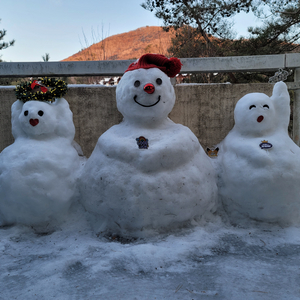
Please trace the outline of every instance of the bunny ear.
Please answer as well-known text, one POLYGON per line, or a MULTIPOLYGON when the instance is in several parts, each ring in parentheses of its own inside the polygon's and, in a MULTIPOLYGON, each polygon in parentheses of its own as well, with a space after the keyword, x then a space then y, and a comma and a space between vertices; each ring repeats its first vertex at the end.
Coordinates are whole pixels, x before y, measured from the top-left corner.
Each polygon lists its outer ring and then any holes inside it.
POLYGON ((290 98, 286 84, 284 82, 280 81, 275 84, 273 88, 273 93, 271 97, 272 102, 273 101, 277 116, 277 120, 278 124, 280 124, 285 128, 283 129, 287 129, 289 124, 290 118, 290 98))
POLYGON ((51 104, 55 109, 56 113, 56 118, 57 122, 55 131, 58 136, 66 138, 70 140, 71 142, 74 138, 75 134, 75 127, 73 121, 73 114, 70 109, 69 106, 68 102, 63 98, 58 98, 55 102, 51 104))
POLYGON ((12 134, 15 139, 25 134, 21 127, 19 120, 19 115, 21 114, 23 107, 24 103, 22 101, 18 100, 12 104, 11 111, 11 118, 12 130, 12 134))
POLYGON ((286 85, 283 81, 279 81, 281 82, 278 82, 274 85, 273 90, 272 98, 274 97, 276 99, 280 98, 284 99, 288 99, 289 100, 289 95, 288 90, 286 85))

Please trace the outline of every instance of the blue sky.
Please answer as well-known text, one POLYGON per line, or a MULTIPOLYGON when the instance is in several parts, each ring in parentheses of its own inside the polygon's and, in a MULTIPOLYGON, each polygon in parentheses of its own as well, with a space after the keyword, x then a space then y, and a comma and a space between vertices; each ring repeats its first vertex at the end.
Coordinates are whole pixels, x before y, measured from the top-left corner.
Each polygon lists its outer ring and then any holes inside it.
MULTIPOLYGON (((109 36, 130 31, 145 26, 162 26, 162 21, 156 18, 154 14, 144 9, 140 5, 144 0, 48 0, 2 0, 0 14, 0 29, 5 29, 7 32, 4 41, 15 39, 15 46, 6 49, 0 52, 2 60, 9 62, 42 61, 42 56, 46 53, 50 53, 50 61, 58 61, 66 58, 76 53, 88 44, 90 45, 94 42, 109 36), (87 42, 83 39, 85 34, 87 42)), ((235 29, 239 35, 246 34, 248 26, 255 25, 256 19, 250 14, 244 14, 237 17, 235 23, 235 29)))

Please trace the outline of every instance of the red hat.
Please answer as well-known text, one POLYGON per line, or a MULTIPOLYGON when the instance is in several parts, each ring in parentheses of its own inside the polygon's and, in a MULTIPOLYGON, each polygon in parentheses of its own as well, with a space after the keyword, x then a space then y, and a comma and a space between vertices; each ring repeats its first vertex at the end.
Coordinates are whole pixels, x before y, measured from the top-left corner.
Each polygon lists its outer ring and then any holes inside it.
POLYGON ((127 71, 131 71, 142 68, 146 69, 153 68, 158 68, 162 71, 168 76, 171 77, 175 77, 180 71, 182 64, 178 58, 173 57, 169 59, 163 55, 159 54, 146 54, 142 56, 137 60, 137 61, 131 64, 125 72, 126 73, 127 71))

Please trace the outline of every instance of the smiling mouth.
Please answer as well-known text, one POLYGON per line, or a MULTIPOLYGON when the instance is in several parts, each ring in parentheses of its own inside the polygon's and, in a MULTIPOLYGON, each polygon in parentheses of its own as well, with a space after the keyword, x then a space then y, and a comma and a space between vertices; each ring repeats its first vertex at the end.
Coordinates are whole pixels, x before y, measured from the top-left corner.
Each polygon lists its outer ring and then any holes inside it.
POLYGON ((160 94, 158 98, 158 99, 155 103, 150 105, 146 105, 142 104, 137 101, 137 95, 134 96, 134 101, 138 104, 143 107, 150 107, 154 106, 160 102, 161 98, 160 94))

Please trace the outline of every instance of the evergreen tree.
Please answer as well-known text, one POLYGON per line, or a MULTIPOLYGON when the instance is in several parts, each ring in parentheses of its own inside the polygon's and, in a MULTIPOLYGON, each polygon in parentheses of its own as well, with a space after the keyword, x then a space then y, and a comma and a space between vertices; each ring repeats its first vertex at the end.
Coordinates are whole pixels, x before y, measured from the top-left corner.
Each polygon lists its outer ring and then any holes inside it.
MULTIPOLYGON (((8 48, 9 46, 13 46, 15 42, 15 40, 13 40, 9 42, 8 43, 3 41, 4 42, 0 42, 0 50, 2 50, 8 48)), ((3 40, 5 35, 6 35, 6 31, 7 30, 3 29, 1 30, 0 31, 0 41, 2 41, 3 40)), ((0 62, 2 61, 1 59, 1 55, 0 58, 0 62)), ((1 18, 0 20, 1 22, 1 18)))
MULTIPOLYGON (((170 54, 179 57, 202 57, 225 56, 252 55, 277 54, 289 52, 295 52, 299 50, 300 26, 300 0, 235 0, 158 0, 154 1, 146 0, 142 5, 144 8, 154 12, 156 16, 164 21, 165 29, 168 30, 172 27, 176 30, 175 38, 172 39, 172 45, 169 50, 170 54), (235 40, 231 28, 231 17, 242 11, 249 12, 250 10, 263 21, 262 26, 248 28, 249 36, 235 40)), ((240 73, 236 74, 229 74, 219 74, 215 76, 211 74, 196 75, 197 79, 203 82, 228 81, 234 82, 267 81, 271 73, 259 74, 240 73)))
MULTIPOLYGON (((8 48, 9 46, 13 46, 15 41, 13 40, 7 43, 5 42, 1 42, 6 34, 6 30, 2 29, 1 31, 0 29, 0 50, 2 50, 8 48)), ((10 78, 0 78, 0 85, 10 85, 12 83, 12 79, 10 78)), ((1 58, 1 54, 0 57, 0 62, 2 62, 1 58)), ((1 22, 1 18, 0 20, 1 22)))
POLYGON ((206 48, 203 56, 218 56, 222 55, 221 45, 223 41, 232 37, 231 31, 232 21, 231 17, 242 11, 249 12, 253 0, 154 0, 156 1, 147 0, 141 5, 146 9, 154 12, 156 16, 164 21, 165 30, 169 30, 171 27, 177 30, 178 43, 182 39, 181 45, 186 37, 187 42, 192 39, 198 39, 199 43, 194 44, 201 47, 202 49, 205 44, 206 48), (212 35, 218 39, 211 39, 212 35))
POLYGON ((242 38, 234 43, 233 52, 234 55, 238 55, 277 54, 291 52, 298 52, 300 47, 299 43, 300 33, 300 0, 261 0, 260 5, 252 8, 255 15, 260 18, 263 22, 262 26, 258 27, 251 27, 248 29, 250 36, 248 39, 242 38))

